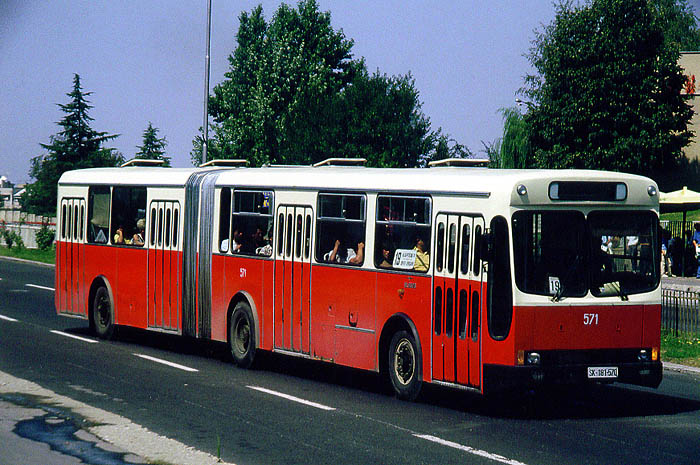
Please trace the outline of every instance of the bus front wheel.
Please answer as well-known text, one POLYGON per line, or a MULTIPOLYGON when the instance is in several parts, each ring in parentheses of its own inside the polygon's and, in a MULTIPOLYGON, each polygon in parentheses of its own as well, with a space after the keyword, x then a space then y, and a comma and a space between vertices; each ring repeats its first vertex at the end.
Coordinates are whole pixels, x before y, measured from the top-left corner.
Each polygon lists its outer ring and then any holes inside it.
POLYGON ((402 330, 395 333, 390 341, 388 357, 389 376, 394 390, 398 398, 411 401, 416 399, 420 392, 422 385, 422 375, 421 358, 414 337, 408 331, 402 330))
POLYGON ((93 325, 97 336, 103 339, 108 339, 112 337, 114 331, 113 310, 113 306, 111 298, 107 289, 105 286, 100 286, 95 293, 93 304, 93 325))
POLYGON ((231 323, 229 329, 229 343, 232 356, 236 364, 242 368, 248 368, 252 366, 255 357, 256 347, 254 322, 251 310, 249 306, 246 302, 239 302, 234 308, 231 323))

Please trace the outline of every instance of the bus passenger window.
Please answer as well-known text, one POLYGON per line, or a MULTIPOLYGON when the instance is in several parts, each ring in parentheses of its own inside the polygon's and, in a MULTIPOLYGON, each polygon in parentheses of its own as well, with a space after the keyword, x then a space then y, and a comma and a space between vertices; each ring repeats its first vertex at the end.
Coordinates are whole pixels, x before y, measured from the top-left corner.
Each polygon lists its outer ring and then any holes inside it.
POLYGON ((293 223, 293 218, 292 214, 287 214, 287 225, 286 248, 286 257, 291 257, 292 253, 292 245, 293 223))
POLYGON ((481 265, 482 231, 481 225, 476 225, 474 232, 474 238, 473 261, 473 272, 474 276, 478 277, 481 269, 481 265))
POLYGON ((137 224, 140 219, 145 219, 146 213, 146 204, 147 196, 145 187, 135 186, 117 186, 112 189, 111 213, 110 230, 113 244, 132 245, 134 236, 139 232, 137 224))
POLYGON ((452 337, 453 323, 454 297, 452 288, 448 288, 446 293, 445 304, 445 313, 446 327, 445 332, 447 337, 452 337))
POLYGON ((434 331, 436 335, 440 335, 442 326, 442 287, 437 287, 435 291, 434 326, 434 331))
POLYGON ((448 272, 453 274, 455 267, 455 263, 456 241, 456 224, 451 224, 449 228, 449 237, 448 260, 448 272))
POLYGON ((157 242, 159 247, 162 246, 163 242, 163 209, 159 207, 158 212, 158 235, 157 242))
POLYGON ((81 201, 80 213, 79 230, 79 237, 77 237, 81 240, 84 240, 84 202, 81 201))
POLYGON ((444 253, 444 243, 445 227, 444 223, 439 223, 438 227, 437 236, 436 264, 436 271, 442 271, 443 267, 444 253))
POLYGON ((61 219, 61 238, 64 239, 66 238, 66 205, 65 202, 62 206, 61 219))
POLYGON ((458 329, 459 339, 466 339, 467 327, 467 316, 469 300, 468 293, 465 289, 461 289, 459 295, 459 301, 458 306, 459 310, 458 317, 459 325, 458 329))
POLYGON ((173 220, 173 231, 172 244, 174 248, 177 248, 178 241, 178 237, 179 229, 178 231, 179 219, 179 212, 177 208, 174 209, 173 220))
POLYGON ((169 207, 166 211, 166 216, 165 237, 165 245, 166 247, 170 247, 171 224, 171 210, 169 207))
POLYGON ((311 215, 307 215, 306 218, 304 248, 304 259, 308 259, 310 255, 311 232, 311 215))
POLYGON ((460 256, 460 270, 461 274, 466 275, 469 270, 469 257, 470 235, 470 224, 464 224, 462 230, 462 235, 461 240, 462 244, 460 256))
POLYGON ((72 209, 69 204, 67 211, 68 212, 67 219, 67 228, 66 226, 67 234, 67 239, 70 241, 72 238, 71 230, 72 222, 72 209))
POLYGON ((474 290, 472 294, 471 311, 471 324, 470 322, 471 330, 471 337, 473 341, 477 341, 479 332, 479 319, 480 305, 479 292, 474 290))
POLYGON ((278 238, 277 236, 278 247, 277 252, 279 256, 283 256, 283 252, 284 224, 284 214, 280 213, 278 217, 278 238))
POLYGON ((377 200, 377 209, 375 233, 375 240, 374 263, 376 268, 399 270, 415 272, 427 272, 430 265, 429 252, 431 248, 431 207, 430 198, 426 196, 388 195, 378 195, 377 200))
POLYGON ((73 239, 78 241, 79 237, 78 222, 79 210, 78 205, 74 206, 73 228, 73 239))
POLYGON ((364 263, 365 231, 366 222, 365 211, 365 196, 361 194, 346 194, 324 193, 318 195, 317 221, 316 225, 317 239, 315 249, 317 262, 360 266, 364 263))
POLYGON ((151 246, 155 246, 155 242, 156 220, 156 208, 152 207, 151 211, 150 222, 150 244, 151 246))
POLYGON ((231 190, 228 186, 221 189, 220 200, 219 223, 219 238, 218 243, 220 252, 225 253, 229 251, 229 237, 230 231, 231 209, 231 190))
POLYGON ((96 243, 105 244, 108 242, 109 222, 110 215, 109 211, 110 207, 110 188, 106 186, 92 186, 89 188, 88 209, 88 236, 87 238, 89 243, 96 243))
POLYGON ((233 202, 231 214, 231 228, 233 232, 231 252, 243 255, 251 255, 268 257, 272 255, 273 223, 273 191, 234 190, 233 195, 233 202))

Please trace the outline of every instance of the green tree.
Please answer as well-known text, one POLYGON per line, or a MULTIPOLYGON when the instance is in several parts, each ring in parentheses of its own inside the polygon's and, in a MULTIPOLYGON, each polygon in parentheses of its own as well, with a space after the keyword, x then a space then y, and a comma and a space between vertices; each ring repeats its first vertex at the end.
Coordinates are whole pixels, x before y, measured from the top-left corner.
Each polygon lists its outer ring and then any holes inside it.
POLYGON ((487 153, 494 155, 493 159, 495 167, 511 169, 513 168, 520 169, 529 167, 531 163, 530 157, 529 130, 523 114, 517 108, 512 107, 498 110, 503 116, 504 126, 502 138, 492 148, 487 146, 487 153))
POLYGON ((665 40, 666 44, 679 50, 688 51, 700 50, 700 30, 698 29, 697 20, 693 8, 688 4, 687 0, 650 0, 651 7, 655 9, 659 19, 660 25, 664 32, 665 40))
POLYGON ((664 2, 656 0, 592 0, 581 6, 573 6, 572 1, 558 4, 554 21, 536 35, 529 58, 538 74, 527 77, 526 93, 534 102, 524 117, 528 125, 534 165, 539 167, 604 169, 637 173, 652 176, 676 166, 682 150, 692 136, 687 127, 693 112, 680 91, 685 79, 678 64, 678 46, 664 32, 670 26, 660 15, 656 5, 664 2))
POLYGON ((167 141, 165 137, 159 138, 158 133, 159 129, 153 127, 150 121, 147 128, 143 131, 143 141, 142 145, 136 147, 140 150, 136 153, 135 158, 142 159, 147 159, 164 160, 164 166, 169 167, 170 165, 170 157, 165 155, 165 149, 167 145, 167 141))
MULTIPOLYGON (((207 149, 207 158, 247 158, 253 167, 268 163, 291 164, 307 164, 331 157, 365 157, 369 166, 416 166, 434 150, 434 138, 430 131, 430 121, 422 112, 418 94, 412 76, 389 77, 380 73, 369 74, 363 60, 352 60, 351 51, 354 42, 332 28, 330 14, 319 12, 316 0, 301 0, 295 9, 283 4, 276 12, 268 25, 259 6, 249 13, 241 14, 236 49, 229 57, 230 67, 223 82, 215 86, 209 107, 213 122, 207 149)), ((193 142, 192 161, 197 165, 201 156, 202 139, 200 134, 193 142)))
POLYGON ((39 144, 46 150, 45 154, 32 158, 29 175, 36 181, 28 185, 23 204, 28 212, 48 216, 55 215, 57 202, 57 181, 65 171, 85 168, 115 166, 124 161, 122 156, 115 149, 104 147, 106 142, 119 136, 96 131, 89 126, 92 119, 87 113, 92 107, 87 99, 92 93, 82 91, 79 74, 75 74, 73 80, 73 90, 67 94, 71 101, 67 104, 57 104, 65 115, 58 124, 63 129, 58 134, 51 136, 49 144, 39 144))

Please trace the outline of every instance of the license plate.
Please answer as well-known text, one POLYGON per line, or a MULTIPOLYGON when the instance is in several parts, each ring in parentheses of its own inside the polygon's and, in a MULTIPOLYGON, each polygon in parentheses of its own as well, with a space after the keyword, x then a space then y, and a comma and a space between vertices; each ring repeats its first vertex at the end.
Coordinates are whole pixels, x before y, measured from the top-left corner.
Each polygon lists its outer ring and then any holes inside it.
POLYGON ((588 378, 593 379, 618 378, 618 367, 588 367, 588 373, 587 371, 588 378))

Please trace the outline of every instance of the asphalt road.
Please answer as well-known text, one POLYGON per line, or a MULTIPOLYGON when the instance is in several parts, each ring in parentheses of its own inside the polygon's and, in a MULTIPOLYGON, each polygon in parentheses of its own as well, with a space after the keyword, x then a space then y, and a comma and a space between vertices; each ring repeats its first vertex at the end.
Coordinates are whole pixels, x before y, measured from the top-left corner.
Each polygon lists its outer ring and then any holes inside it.
POLYGON ((308 463, 474 463, 545 464, 656 463, 700 464, 700 376, 666 371, 659 390, 636 389, 622 385, 596 386, 584 392, 552 392, 545 395, 502 399, 484 399, 476 395, 430 386, 419 402, 409 403, 392 398, 376 375, 315 362, 266 354, 254 370, 240 370, 229 361, 226 346, 134 330, 121 330, 114 341, 99 341, 89 333, 86 321, 57 317, 53 303, 54 268, 0 260, 0 371, 26 379, 71 398, 123 416, 151 430, 237 464, 308 463))

